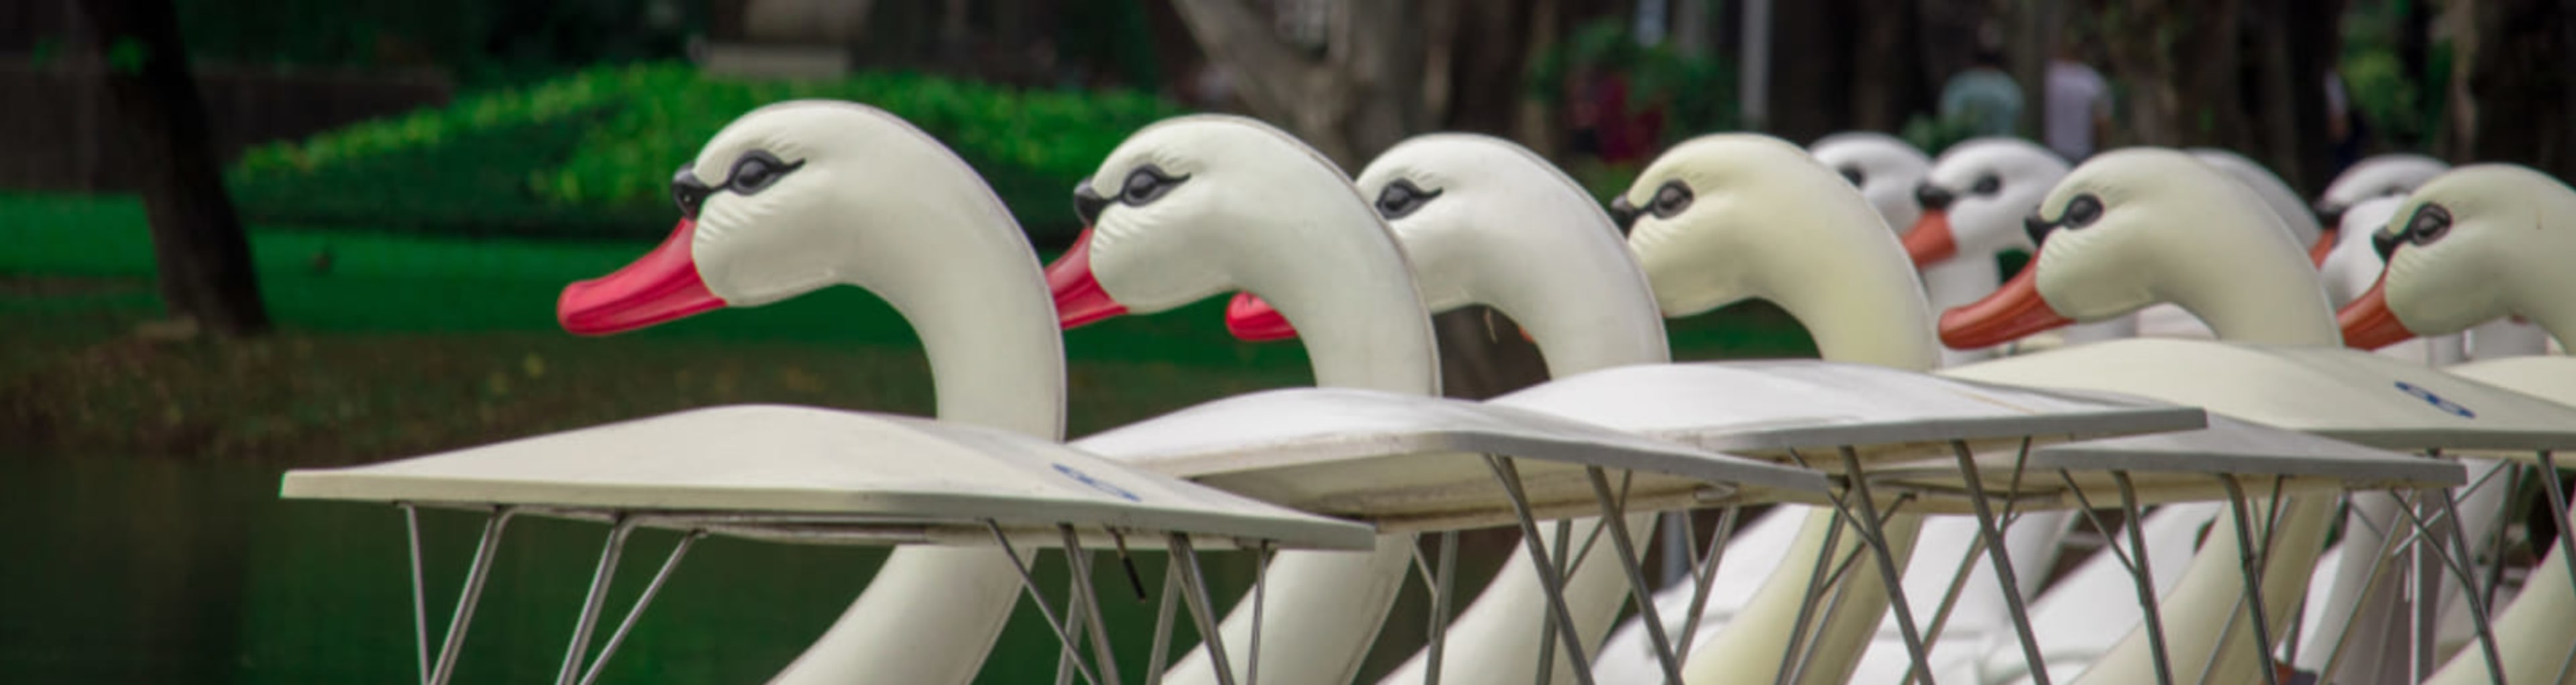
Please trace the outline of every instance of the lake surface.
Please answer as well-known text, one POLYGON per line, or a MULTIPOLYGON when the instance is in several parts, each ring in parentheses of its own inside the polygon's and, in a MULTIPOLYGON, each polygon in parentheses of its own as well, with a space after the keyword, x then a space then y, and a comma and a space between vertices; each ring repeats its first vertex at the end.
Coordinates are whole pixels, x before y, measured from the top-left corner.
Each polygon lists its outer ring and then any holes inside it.
MULTIPOLYGON (((0 535, 0 679, 13 683, 218 683, 417 682, 403 517, 391 506, 278 500, 278 470, 157 459, 0 457, 0 519, 10 523, 0 535)), ((785 666, 856 597, 885 553, 877 549, 785 545, 712 537, 698 543, 612 662, 602 682, 756 683, 785 666)), ((558 668, 606 531, 605 525, 522 517, 511 522, 453 682, 549 682, 558 668)), ((481 528, 480 514, 424 511, 422 517, 432 649, 440 639, 481 528)), ((1051 679, 1058 646, 1025 600, 978 682, 1023 683, 1051 679)), ((1102 555, 1101 597, 1130 680, 1143 669, 1154 605, 1136 601, 1110 557, 1102 555)), ((679 536, 643 529, 631 539, 600 628, 602 643, 679 536)), ((1230 604, 1249 579, 1247 560, 1236 554, 1211 561, 1220 604, 1230 604)), ((1038 578, 1057 603, 1066 596, 1062 556, 1041 554, 1038 578)), ((1136 557, 1149 588, 1159 587, 1163 556, 1140 552, 1136 557)), ((1175 645, 1196 644, 1184 620, 1175 645)))

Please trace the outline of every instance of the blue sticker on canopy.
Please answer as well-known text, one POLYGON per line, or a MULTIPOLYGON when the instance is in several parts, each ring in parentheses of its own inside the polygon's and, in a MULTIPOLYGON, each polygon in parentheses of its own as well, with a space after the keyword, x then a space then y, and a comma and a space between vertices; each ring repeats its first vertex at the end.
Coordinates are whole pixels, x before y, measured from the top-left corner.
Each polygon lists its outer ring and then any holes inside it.
POLYGON ((2475 414, 2472 410, 2443 398, 2427 389, 2402 381, 2397 381, 2394 386, 2402 391, 2425 401, 2438 409, 2461 417, 2475 419, 2475 414))
POLYGON ((1114 484, 1096 478, 1082 471, 1061 463, 1055 463, 1052 467, 1060 473, 1074 480, 1082 483, 1096 490, 1133 502, 1141 502, 1141 498, 1129 491, 1114 484))

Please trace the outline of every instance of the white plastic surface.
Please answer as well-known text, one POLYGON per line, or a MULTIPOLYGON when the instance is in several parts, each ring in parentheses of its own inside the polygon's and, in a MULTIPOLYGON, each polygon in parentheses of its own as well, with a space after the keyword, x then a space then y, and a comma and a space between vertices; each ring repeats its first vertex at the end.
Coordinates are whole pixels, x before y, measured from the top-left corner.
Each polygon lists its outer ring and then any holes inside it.
POLYGON ((896 527, 914 523, 980 526, 982 521, 1043 530, 1057 525, 1276 541, 1291 547, 1366 549, 1373 534, 1366 526, 1306 514, 1129 467, 1052 442, 1012 432, 910 417, 792 406, 742 405, 694 410, 367 466, 289 471, 282 487, 283 497, 429 504, 526 506, 538 514, 554 509, 667 516, 677 526, 698 518, 752 515, 777 519, 782 527, 829 527, 846 517, 864 518, 852 527, 896 527))

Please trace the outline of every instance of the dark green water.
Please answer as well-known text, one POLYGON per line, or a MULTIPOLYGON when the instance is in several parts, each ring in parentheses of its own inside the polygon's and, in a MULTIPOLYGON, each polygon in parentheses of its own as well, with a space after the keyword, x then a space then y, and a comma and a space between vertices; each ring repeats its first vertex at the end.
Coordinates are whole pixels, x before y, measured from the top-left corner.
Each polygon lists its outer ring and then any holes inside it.
MULTIPOLYGON (((0 458, 0 513, 9 524, 0 535, 0 683, 397 683, 417 679, 402 516, 389 506, 277 500, 277 471, 166 460, 0 458)), ((783 545, 717 538, 698 543, 611 664, 603 682, 753 683, 763 681, 786 664, 856 597, 885 553, 872 549, 783 545)), ((511 523, 454 682, 549 682, 559 666, 606 527, 601 525, 522 517, 511 523)), ((433 650, 442 633, 478 535, 481 517, 464 512, 423 512, 433 650)), ((979 682, 1043 682, 1053 676, 1057 644, 1025 600, 979 682)), ((1101 599, 1131 680, 1143 667, 1154 606, 1136 601, 1114 566, 1103 566, 1101 599)), ((646 529, 631 541, 600 632, 602 641, 676 541, 677 535, 646 529)), ((1240 558, 1218 562, 1220 604, 1239 593, 1247 566, 1240 558)), ((1039 575, 1054 600, 1064 598, 1063 557, 1049 552, 1039 560, 1039 575)), ((1138 561, 1149 587, 1159 587, 1163 557, 1140 552, 1138 561)), ((1184 621, 1176 646, 1196 644, 1184 621)))

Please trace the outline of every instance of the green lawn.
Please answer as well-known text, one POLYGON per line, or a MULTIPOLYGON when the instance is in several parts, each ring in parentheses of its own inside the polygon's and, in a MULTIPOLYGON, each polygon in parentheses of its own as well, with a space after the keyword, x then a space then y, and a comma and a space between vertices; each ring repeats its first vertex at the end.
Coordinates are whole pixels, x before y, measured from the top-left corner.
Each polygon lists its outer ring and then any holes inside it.
MULTIPOLYGON (((557 331, 552 306, 563 284, 609 272, 651 247, 647 242, 529 242, 256 226, 252 237, 263 293, 281 330, 272 338, 243 342, 155 342, 129 333, 158 314, 149 241, 140 206, 126 197, 0 195, 0 242, 0 325, 14 332, 0 346, 0 429, 45 452, 184 455, 288 465, 367 461, 717 403, 770 401, 919 413, 930 410, 928 376, 912 333, 892 310, 858 288, 835 288, 767 307, 716 312, 641 332, 601 339, 576 338, 557 331)), ((1243 344, 1224 335, 1219 297, 1166 315, 1115 319, 1067 334, 1073 431, 1080 435, 1213 397, 1309 381, 1304 352, 1294 344, 1243 344)), ((1806 355, 1808 342, 1778 310, 1759 306, 1675 324, 1676 351, 1685 358, 1806 355)))

